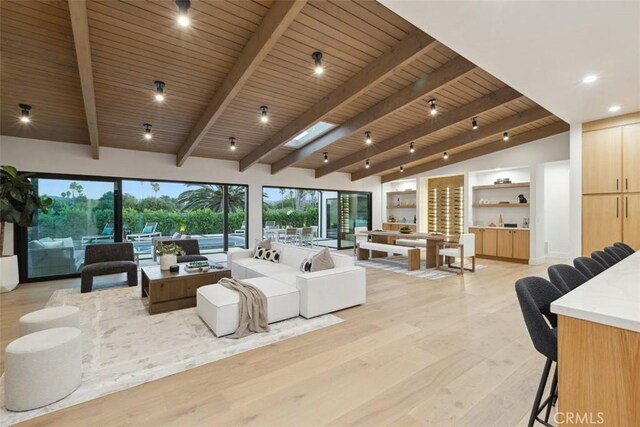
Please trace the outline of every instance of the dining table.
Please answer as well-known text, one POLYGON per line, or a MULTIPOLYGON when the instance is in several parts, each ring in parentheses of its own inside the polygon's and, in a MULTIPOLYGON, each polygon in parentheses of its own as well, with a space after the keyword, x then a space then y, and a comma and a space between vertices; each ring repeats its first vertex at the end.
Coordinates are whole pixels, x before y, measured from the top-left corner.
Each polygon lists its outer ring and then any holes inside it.
MULTIPOLYGON (((453 237, 451 236, 437 234, 413 232, 409 233, 402 233, 398 231, 367 231, 371 242, 395 245, 396 240, 402 239, 421 240, 425 240, 426 244, 426 268, 436 268, 437 252, 437 246, 439 242, 447 241, 453 237)), ((387 252, 372 251, 371 256, 374 258, 387 256, 387 252)))
POLYGON ((551 311, 558 315, 558 410, 558 424, 572 424, 578 415, 587 421, 577 424, 598 424, 616 426, 640 426, 640 252, 635 252, 555 301, 551 305, 551 311))

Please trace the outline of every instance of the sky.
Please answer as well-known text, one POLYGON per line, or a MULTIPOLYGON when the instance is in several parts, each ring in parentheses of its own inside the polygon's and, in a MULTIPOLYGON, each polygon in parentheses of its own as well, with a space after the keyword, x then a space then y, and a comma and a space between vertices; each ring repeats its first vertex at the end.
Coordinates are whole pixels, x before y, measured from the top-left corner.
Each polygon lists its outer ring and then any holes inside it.
MULTIPOLYGON (((113 191, 113 183, 109 182, 103 182, 76 180, 42 179, 38 179, 39 192, 41 195, 60 196, 63 191, 67 191, 71 182, 75 182, 83 186, 83 194, 90 199, 98 199, 106 192, 113 191)), ((154 196, 154 193, 148 181, 123 181, 123 188, 124 192, 132 195, 138 199, 154 196)), ((157 195, 159 196, 166 195, 175 198, 182 192, 189 189, 185 184, 159 182, 160 190, 157 195)))

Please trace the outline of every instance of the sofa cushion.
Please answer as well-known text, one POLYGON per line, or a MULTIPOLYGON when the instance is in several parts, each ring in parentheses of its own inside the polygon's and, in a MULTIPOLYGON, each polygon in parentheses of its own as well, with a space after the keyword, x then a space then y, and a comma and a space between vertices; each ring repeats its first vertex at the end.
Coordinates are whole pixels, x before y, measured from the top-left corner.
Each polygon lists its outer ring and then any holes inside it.
POLYGON ((110 261, 106 262, 100 262, 92 264, 86 265, 82 268, 82 274, 102 275, 127 272, 131 270, 137 270, 137 264, 133 261, 110 261))
POLYGON ((311 272, 313 272, 331 269, 335 267, 334 263, 328 248, 325 248, 312 257, 311 268, 311 272))
POLYGON ((285 265, 262 261, 262 263, 253 265, 248 268, 259 276, 266 276, 271 277, 276 274, 280 274, 284 273, 289 274, 295 277, 299 273, 297 270, 285 265))
POLYGON ((41 242, 44 247, 45 248, 49 249, 56 248, 63 248, 64 246, 64 242, 62 241, 56 241, 50 242, 46 241, 48 242, 41 242))

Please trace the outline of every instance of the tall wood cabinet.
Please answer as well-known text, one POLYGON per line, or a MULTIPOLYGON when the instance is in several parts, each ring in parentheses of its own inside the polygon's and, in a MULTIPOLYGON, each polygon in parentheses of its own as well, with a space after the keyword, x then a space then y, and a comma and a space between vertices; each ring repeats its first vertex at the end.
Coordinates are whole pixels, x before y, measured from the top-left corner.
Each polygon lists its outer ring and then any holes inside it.
POLYGON ((623 241, 636 249, 640 249, 640 112, 611 119, 583 124, 583 174, 582 184, 583 192, 582 215, 582 254, 588 256, 593 250, 600 250, 618 241, 623 241))

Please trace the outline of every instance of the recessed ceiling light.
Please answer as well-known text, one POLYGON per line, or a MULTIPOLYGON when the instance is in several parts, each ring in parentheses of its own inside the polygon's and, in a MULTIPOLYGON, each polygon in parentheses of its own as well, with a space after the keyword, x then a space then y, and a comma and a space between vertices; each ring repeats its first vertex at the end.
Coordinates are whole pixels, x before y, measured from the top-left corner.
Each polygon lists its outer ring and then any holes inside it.
POLYGON ((477 119, 475 116, 472 120, 472 129, 474 130, 478 129, 478 124, 477 119))
POLYGON ((444 152, 443 155, 443 159, 446 160, 450 157, 449 156, 447 152, 444 152))
POLYGON ((266 106, 262 106, 260 107, 261 113, 261 117, 260 119, 262 123, 267 123, 269 119, 268 118, 268 107, 266 106))
POLYGON ((328 163, 329 159, 328 154, 328 152, 325 152, 323 153, 324 163, 328 163))
POLYGON ((609 107, 608 111, 611 112, 616 112, 620 110, 622 108, 618 105, 613 105, 609 107))
POLYGON ((314 70, 315 74, 319 75, 323 73, 324 70, 322 58, 323 56, 321 52, 317 51, 312 54, 312 57, 314 61, 314 70))
POLYGON ((415 143, 411 142, 409 147, 409 151, 410 153, 414 153, 415 151, 414 144, 415 143))
POLYGON ((371 132, 370 131, 366 131, 365 134, 365 141, 367 145, 371 144, 372 142, 371 132))
POLYGON ((368 169, 370 168, 370 163, 369 159, 367 159, 365 164, 365 168, 368 169))
POLYGON ((26 104, 19 104, 19 108, 21 109, 21 116, 20 118, 21 122, 26 123, 30 122, 29 112, 31 108, 31 106, 26 104))
POLYGON ((433 116, 437 115, 437 108, 436 101, 435 99, 431 99, 428 101, 430 109, 430 114, 433 116))
POLYGON ((598 76, 594 74, 592 74, 585 76, 582 81, 584 82, 582 83, 589 84, 595 82, 597 79, 598 81, 598 76))
POLYGON ((180 26, 186 27, 190 25, 190 19, 188 13, 191 6, 190 0, 176 0, 176 4, 178 8, 178 14, 177 21, 180 26))
POLYGON ((509 140, 509 136, 508 132, 504 132, 503 135, 503 141, 507 141, 509 140))
POLYGON ((231 151, 235 151, 236 147, 235 141, 235 137, 229 137, 229 147, 231 151))
POLYGON ((400 169, 399 169, 402 174, 404 171, 404 167, 402 166, 400 166, 400 169))

